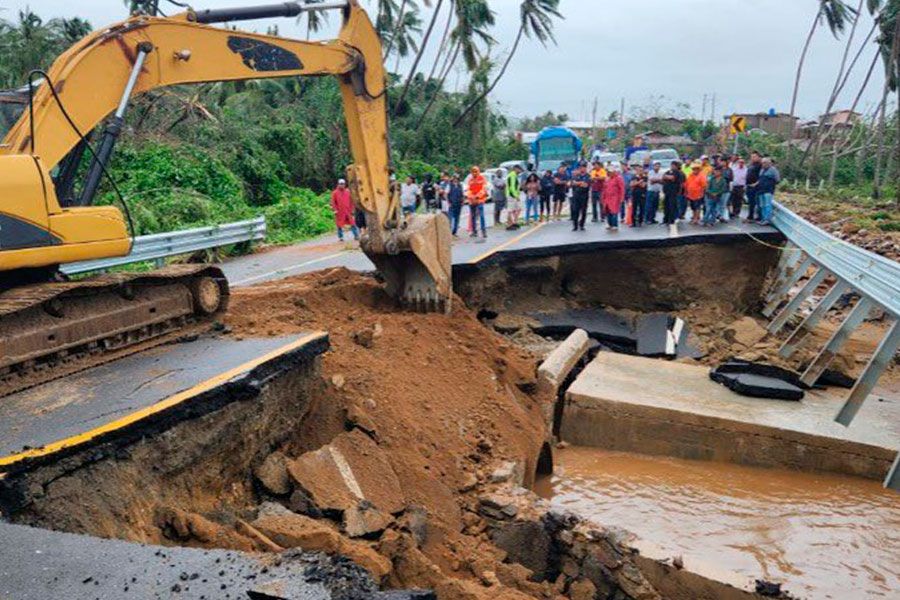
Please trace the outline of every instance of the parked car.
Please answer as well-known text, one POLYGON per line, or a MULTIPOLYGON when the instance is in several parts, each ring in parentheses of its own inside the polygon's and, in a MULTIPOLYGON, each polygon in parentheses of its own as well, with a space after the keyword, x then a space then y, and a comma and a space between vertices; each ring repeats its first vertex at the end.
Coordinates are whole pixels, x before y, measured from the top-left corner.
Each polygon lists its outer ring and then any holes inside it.
POLYGON ((595 151, 591 158, 591 162, 599 161, 604 165, 611 165, 621 171, 622 160, 623 160, 622 156, 616 153, 595 151))
POLYGON ((518 164, 524 172, 527 168, 527 162, 525 161, 513 160, 515 161, 507 161, 500 164, 499 168, 506 170, 508 173, 512 169, 518 164))
POLYGON ((630 167, 639 166, 645 164, 651 155, 651 151, 645 150, 640 150, 632 153, 629 157, 627 162, 630 167))
POLYGON ((673 161, 680 160, 678 152, 674 149, 660 149, 656 150, 651 150, 650 155, 651 163, 659 162, 662 168, 666 170, 670 168, 673 161))

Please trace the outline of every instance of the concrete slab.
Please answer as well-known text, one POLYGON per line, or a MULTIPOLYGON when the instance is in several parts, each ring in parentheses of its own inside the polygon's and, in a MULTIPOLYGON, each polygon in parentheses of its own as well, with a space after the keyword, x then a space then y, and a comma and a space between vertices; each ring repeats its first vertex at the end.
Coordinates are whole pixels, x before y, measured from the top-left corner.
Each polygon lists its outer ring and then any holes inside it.
POLYGON ((12 470, 15 466, 82 448, 160 419, 171 419, 176 411, 188 411, 191 416, 198 416, 229 402, 254 394, 269 377, 299 360, 310 359, 328 348, 328 335, 318 332, 270 338, 238 340, 229 336, 207 335, 190 342, 165 345, 6 397, 0 405, 0 472, 12 470))
POLYGON ((561 438, 573 444, 694 459, 719 460, 762 466, 828 471, 879 479, 884 477, 900 446, 900 403, 897 399, 871 398, 849 429, 832 420, 842 402, 839 392, 810 391, 801 403, 743 397, 710 380, 705 367, 602 352, 580 375, 567 392, 561 432, 561 438))
POLYGON ((283 598, 293 600, 327 600, 350 597, 381 599, 424 600, 435 598, 430 592, 403 592, 381 593, 365 571, 340 558, 296 551, 267 555, 260 555, 229 551, 154 546, 51 531, 0 522, 0 597, 21 600, 45 600, 49 598, 65 598, 73 600, 175 598, 283 598))

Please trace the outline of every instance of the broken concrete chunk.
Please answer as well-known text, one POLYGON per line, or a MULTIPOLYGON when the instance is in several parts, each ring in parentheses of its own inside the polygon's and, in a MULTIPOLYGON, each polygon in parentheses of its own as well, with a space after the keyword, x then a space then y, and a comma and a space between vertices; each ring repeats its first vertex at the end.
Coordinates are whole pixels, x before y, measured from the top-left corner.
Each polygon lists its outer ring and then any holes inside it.
POLYGON ((268 492, 278 496, 290 493, 292 488, 291 481, 287 471, 287 466, 289 459, 282 453, 277 451, 268 455, 262 463, 254 469, 254 475, 260 483, 268 492))
POLYGON ((361 537, 372 537, 376 536, 385 530, 394 520, 392 516, 379 510, 367 501, 364 500, 359 502, 356 506, 344 511, 343 528, 346 534, 352 538, 361 537))
POLYGON ((539 386, 554 395, 576 365, 588 351, 590 347, 589 335, 582 329, 575 329, 554 351, 550 353, 538 369, 539 386))
POLYGON ((487 494, 479 498, 479 513, 485 517, 496 520, 507 520, 515 517, 518 513, 518 509, 510 498, 497 494, 487 494))
POLYGON ((493 471, 490 478, 491 483, 504 483, 508 482, 513 483, 517 486, 522 486, 524 481, 524 469, 520 462, 513 461, 506 461, 493 471))
POLYGON ((357 429, 338 436, 329 444, 317 450, 304 454, 289 465, 288 471, 295 485, 302 490, 311 503, 326 514, 330 512, 340 514, 349 509, 355 508, 360 500, 366 500, 383 512, 389 514, 399 514, 405 507, 405 498, 398 479, 385 454, 369 436, 357 429))

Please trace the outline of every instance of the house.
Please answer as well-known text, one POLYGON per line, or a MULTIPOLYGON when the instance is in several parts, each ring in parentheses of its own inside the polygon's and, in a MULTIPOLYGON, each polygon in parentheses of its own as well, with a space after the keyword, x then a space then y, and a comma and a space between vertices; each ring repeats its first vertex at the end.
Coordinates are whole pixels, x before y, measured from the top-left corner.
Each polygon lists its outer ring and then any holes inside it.
POLYGON ((685 120, 673 117, 651 117, 637 123, 637 127, 641 129, 657 131, 662 131, 681 132, 685 125, 685 120))
MULTIPOLYGON (((770 134, 776 135, 786 138, 793 136, 798 118, 785 113, 775 113, 773 114, 761 112, 762 113, 739 113, 733 116, 743 117, 746 121, 746 130, 758 129, 770 134)), ((730 122, 730 115, 725 119, 730 122)))
POLYGON ((862 121, 862 114, 846 109, 843 110, 837 111, 820 116, 819 119, 823 124, 825 126, 848 127, 852 127, 858 124, 862 121))
POLYGON ((644 144, 652 149, 663 148, 669 148, 686 146, 694 144, 693 140, 688 136, 680 134, 672 135, 655 130, 642 133, 637 135, 642 139, 644 144))

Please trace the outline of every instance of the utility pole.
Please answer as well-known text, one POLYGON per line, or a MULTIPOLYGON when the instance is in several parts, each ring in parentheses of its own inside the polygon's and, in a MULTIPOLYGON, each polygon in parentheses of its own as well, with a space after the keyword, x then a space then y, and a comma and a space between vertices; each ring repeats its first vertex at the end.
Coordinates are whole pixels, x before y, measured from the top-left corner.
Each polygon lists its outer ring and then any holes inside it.
POLYGON ((706 117, 707 99, 707 94, 703 94, 703 100, 701 114, 701 122, 705 121, 706 117))
POLYGON ((623 97, 621 98, 620 113, 619 112, 620 122, 623 127, 625 124, 625 98, 623 97))
POLYGON ((592 141, 594 145, 598 145, 597 113, 598 109, 598 105, 599 99, 595 96, 592 113, 592 141))
POLYGON ((714 93, 712 94, 711 109, 711 120, 715 125, 716 117, 716 94, 714 93))

